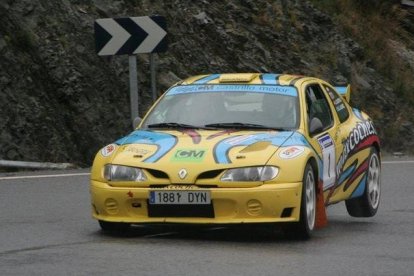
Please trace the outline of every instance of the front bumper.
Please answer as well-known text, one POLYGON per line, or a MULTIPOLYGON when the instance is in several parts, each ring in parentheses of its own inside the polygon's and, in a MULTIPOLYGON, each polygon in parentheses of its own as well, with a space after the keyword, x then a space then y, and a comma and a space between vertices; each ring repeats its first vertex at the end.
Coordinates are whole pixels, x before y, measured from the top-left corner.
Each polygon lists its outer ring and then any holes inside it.
POLYGON ((91 194, 92 214, 95 219, 111 222, 122 222, 135 224, 148 223, 179 223, 202 224, 256 223, 289 222, 299 221, 302 183, 270 184, 265 184, 257 187, 249 188, 210 188, 212 204, 214 212, 214 217, 148 217, 148 201, 150 188, 126 188, 114 187, 102 182, 91 180, 90 190, 91 194))

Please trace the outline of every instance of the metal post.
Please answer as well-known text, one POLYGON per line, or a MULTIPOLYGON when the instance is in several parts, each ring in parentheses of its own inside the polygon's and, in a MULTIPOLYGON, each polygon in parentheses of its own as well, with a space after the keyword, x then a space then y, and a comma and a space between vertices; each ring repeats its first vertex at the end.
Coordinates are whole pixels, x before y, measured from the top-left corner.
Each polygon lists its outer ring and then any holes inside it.
POLYGON ((156 77, 155 72, 156 74, 155 65, 155 60, 154 55, 152 52, 150 55, 150 62, 151 80, 152 98, 153 102, 155 102, 157 97, 156 88, 156 77))
POLYGON ((138 91, 138 87, 137 64, 137 60, 135 55, 130 55, 129 58, 129 73, 130 93, 131 115, 131 120, 132 126, 134 129, 134 125, 133 123, 135 118, 139 116, 139 108, 138 101, 139 103, 138 91))

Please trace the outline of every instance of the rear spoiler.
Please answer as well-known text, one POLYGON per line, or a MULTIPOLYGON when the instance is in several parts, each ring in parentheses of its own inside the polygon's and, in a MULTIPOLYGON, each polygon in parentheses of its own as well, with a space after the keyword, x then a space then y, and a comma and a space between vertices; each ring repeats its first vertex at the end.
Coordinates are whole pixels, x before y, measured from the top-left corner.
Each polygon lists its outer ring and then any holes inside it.
POLYGON ((346 85, 348 86, 335 86, 336 91, 349 103, 350 102, 351 88, 350 84, 346 85))

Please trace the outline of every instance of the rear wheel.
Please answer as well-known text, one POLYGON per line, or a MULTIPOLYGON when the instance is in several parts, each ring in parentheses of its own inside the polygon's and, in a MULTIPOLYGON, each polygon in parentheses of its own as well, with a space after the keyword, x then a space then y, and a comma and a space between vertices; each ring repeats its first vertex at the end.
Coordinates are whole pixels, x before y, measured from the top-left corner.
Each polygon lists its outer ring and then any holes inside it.
POLYGON ((371 217, 375 215, 377 211, 379 206, 381 190, 380 183, 380 161, 377 150, 375 148, 371 148, 371 153, 369 159, 368 169, 366 175, 366 180, 365 189, 363 195, 357 198, 350 199, 345 201, 347 210, 349 214, 354 217, 371 217))
POLYGON ((313 170, 310 164, 307 164, 305 169, 303 178, 301 203, 300 212, 300 221, 295 223, 289 224, 284 228, 284 232, 288 237, 298 239, 309 239, 313 230, 315 226, 316 210, 316 184, 315 175, 313 170))
POLYGON ((122 233, 128 231, 129 227, 130 229, 130 224, 126 223, 110 222, 99 220, 99 224, 101 228, 104 232, 117 233, 122 233))

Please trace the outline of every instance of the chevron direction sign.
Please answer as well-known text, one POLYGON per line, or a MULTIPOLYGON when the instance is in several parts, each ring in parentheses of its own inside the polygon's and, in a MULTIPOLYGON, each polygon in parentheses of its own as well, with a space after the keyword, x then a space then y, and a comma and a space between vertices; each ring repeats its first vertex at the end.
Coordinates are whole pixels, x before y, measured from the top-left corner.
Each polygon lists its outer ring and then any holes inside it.
POLYGON ((164 17, 160 16, 145 16, 141 17, 113 18, 96 19, 94 24, 95 34, 95 44, 97 54, 101 56, 110 55, 132 55, 146 53, 151 53, 164 52, 167 50, 166 29, 166 21, 164 17))

